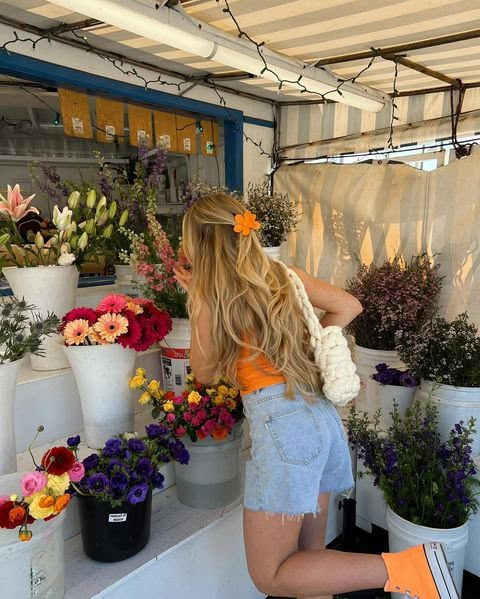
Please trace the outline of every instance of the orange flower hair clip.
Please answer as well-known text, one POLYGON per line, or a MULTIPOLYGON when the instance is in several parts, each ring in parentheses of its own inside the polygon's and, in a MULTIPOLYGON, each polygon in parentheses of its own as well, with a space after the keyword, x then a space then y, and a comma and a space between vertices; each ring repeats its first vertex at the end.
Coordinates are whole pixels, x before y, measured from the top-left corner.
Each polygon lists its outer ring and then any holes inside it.
POLYGON ((235 223, 234 230, 236 233, 240 233, 245 236, 249 235, 251 230, 257 231, 260 227, 260 223, 256 219, 256 215, 247 210, 242 214, 235 214, 235 223))

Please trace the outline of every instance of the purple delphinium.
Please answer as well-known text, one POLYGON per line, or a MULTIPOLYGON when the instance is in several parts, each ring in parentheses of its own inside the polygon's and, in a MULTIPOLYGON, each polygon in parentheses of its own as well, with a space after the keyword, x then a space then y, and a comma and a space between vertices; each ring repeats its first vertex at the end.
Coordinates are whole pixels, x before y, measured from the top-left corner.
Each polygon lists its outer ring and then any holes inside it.
POLYGON ((130 491, 128 494, 127 499, 130 504, 137 504, 145 501, 146 496, 148 492, 148 485, 145 483, 140 483, 131 487, 130 491))

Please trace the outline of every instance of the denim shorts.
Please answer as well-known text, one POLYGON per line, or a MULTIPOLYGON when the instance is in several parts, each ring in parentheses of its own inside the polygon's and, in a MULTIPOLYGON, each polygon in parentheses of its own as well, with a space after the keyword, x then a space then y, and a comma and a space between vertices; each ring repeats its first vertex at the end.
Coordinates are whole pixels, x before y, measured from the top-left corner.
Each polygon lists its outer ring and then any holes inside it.
POLYGON ((244 413, 249 423, 252 442, 251 458, 246 465, 244 507, 250 510, 295 516, 318 512, 318 494, 331 491, 344 491, 353 487, 352 465, 344 428, 335 406, 320 394, 315 403, 309 403, 299 394, 292 400, 285 398, 285 384, 278 384, 257 390, 243 397, 244 413))

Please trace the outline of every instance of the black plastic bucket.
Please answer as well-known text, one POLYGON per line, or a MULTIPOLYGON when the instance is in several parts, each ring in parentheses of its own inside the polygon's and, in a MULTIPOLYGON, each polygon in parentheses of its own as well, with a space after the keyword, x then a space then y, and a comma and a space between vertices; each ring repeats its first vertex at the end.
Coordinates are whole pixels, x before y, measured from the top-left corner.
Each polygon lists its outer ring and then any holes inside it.
POLYGON ((108 503, 99 501, 91 497, 78 496, 82 541, 85 554, 92 559, 101 562, 115 562, 124 560, 134 555, 146 546, 150 537, 152 496, 151 489, 147 495, 145 501, 134 505, 125 503, 118 507, 114 508, 108 503))

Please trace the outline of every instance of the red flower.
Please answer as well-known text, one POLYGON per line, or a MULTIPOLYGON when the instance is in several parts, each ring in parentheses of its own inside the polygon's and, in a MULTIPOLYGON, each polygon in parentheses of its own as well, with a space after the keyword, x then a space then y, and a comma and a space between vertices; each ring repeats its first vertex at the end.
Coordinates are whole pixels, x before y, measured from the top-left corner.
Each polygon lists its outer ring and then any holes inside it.
POLYGON ((150 327, 156 334, 157 339, 155 340, 158 342, 165 338, 167 334, 171 332, 172 326, 172 320, 168 313, 156 309, 149 319, 150 327))
POLYGON ((135 344, 133 348, 136 351, 144 351, 148 349, 157 342, 155 331, 150 327, 149 319, 144 318, 142 314, 137 320, 137 322, 141 329, 141 336, 135 344))
POLYGON ((98 318, 98 313, 94 310, 90 308, 81 308, 75 308, 71 310, 63 316, 61 324, 59 330, 62 332, 68 322, 79 319, 86 319, 91 327, 97 320, 98 318))
POLYGON ((14 502, 10 501, 6 501, 0 504, 0 528, 14 529, 17 525, 16 523, 12 522, 10 518, 9 519, 10 512, 15 506, 14 502))
POLYGON ((137 323, 137 318, 133 312, 129 310, 123 310, 122 314, 128 321, 128 328, 127 332, 119 336, 116 341, 125 348, 129 348, 136 349, 136 345, 139 341, 141 337, 142 331, 141 326, 137 323))
POLYGON ((46 452, 43 457, 41 463, 42 465, 49 474, 61 475, 68 471, 73 465, 76 460, 75 456, 72 451, 65 447, 53 447, 46 452))
POLYGON ((166 392, 164 398, 165 401, 172 401, 174 400, 176 396, 174 391, 170 390, 171 391, 166 392))

